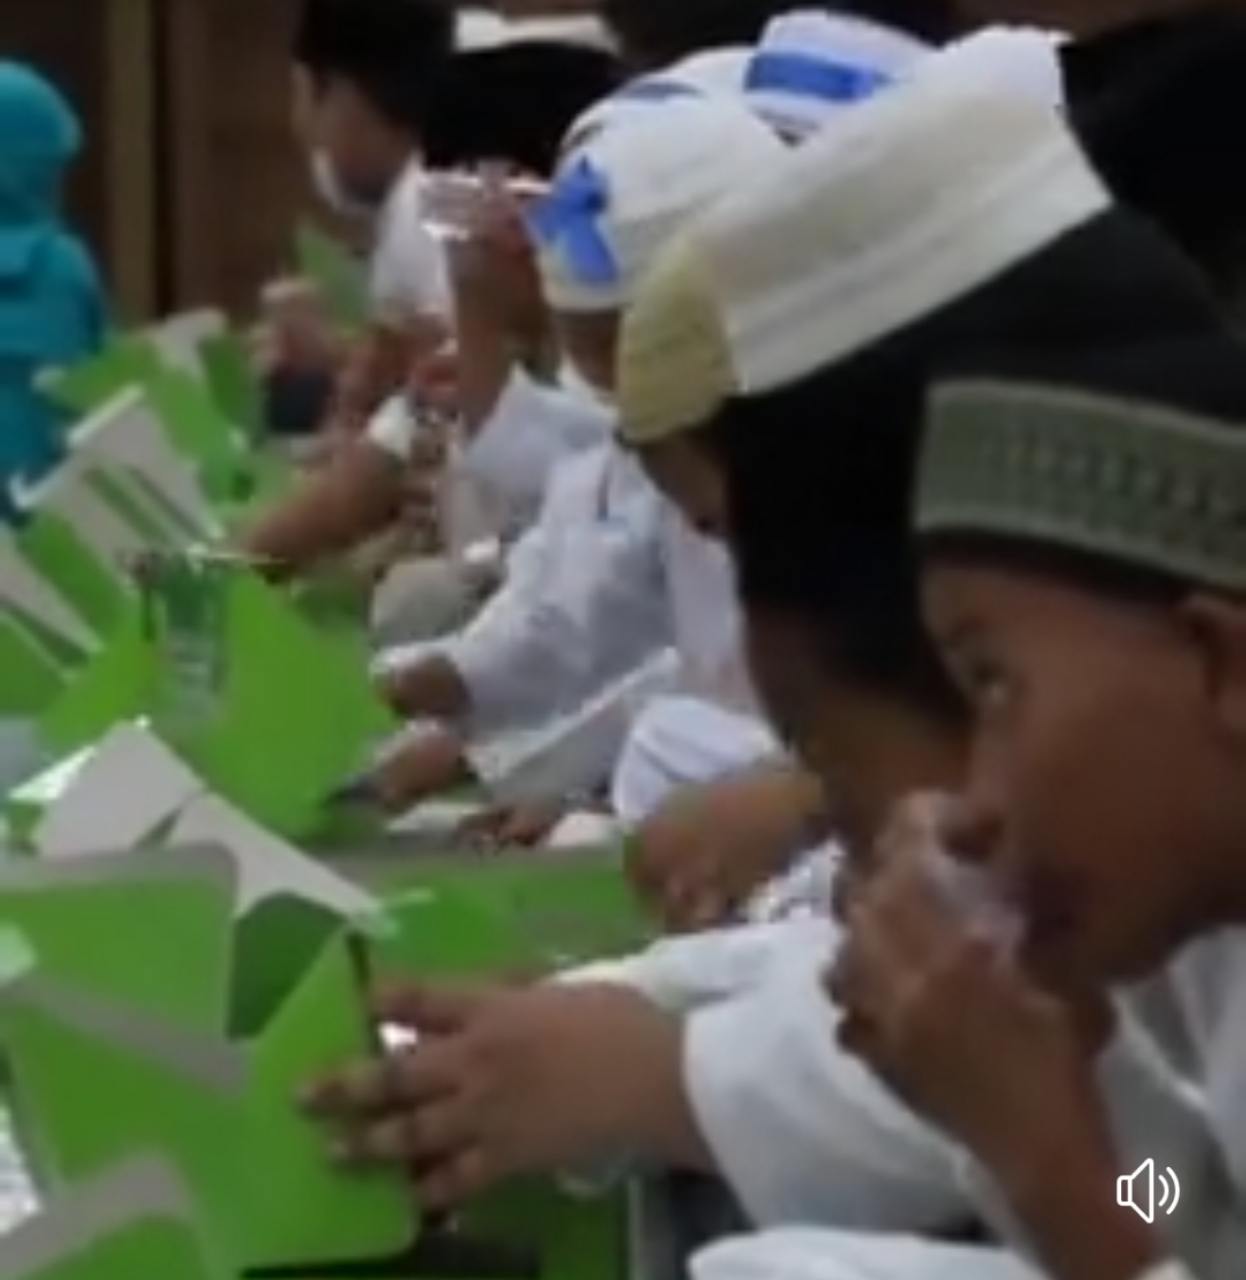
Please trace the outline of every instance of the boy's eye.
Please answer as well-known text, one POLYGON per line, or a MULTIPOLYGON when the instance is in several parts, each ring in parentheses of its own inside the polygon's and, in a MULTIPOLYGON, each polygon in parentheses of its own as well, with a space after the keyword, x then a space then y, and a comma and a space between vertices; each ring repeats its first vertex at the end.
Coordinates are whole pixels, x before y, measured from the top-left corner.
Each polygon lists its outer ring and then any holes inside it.
POLYGON ((984 712, 997 712, 1007 706, 1011 693, 1011 686, 1003 669, 997 664, 982 659, 969 664, 966 672, 967 691, 975 707, 984 712))

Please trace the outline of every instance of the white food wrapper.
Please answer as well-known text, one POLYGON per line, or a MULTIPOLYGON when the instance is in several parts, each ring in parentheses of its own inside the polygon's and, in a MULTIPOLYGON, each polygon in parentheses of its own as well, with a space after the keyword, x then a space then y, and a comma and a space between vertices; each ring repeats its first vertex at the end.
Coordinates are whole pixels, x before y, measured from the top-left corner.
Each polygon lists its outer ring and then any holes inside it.
POLYGON ((1024 935, 1024 923, 1018 911, 999 896, 988 877, 980 868, 960 860, 944 850, 932 848, 928 855, 928 865, 936 886, 968 921, 971 931, 989 942, 1003 955, 1011 957, 1018 951, 1024 935))
POLYGON ((487 226, 498 201, 512 202, 521 209, 548 191, 547 184, 528 179, 509 177, 486 166, 478 172, 436 171, 427 173, 421 178, 420 201, 424 227, 437 239, 450 242, 471 240, 487 226))
POLYGON ((911 798, 905 805, 905 816, 910 832, 923 829, 928 839, 923 856, 931 881, 950 906, 967 921, 972 932, 989 942, 1004 956, 1013 957, 1024 939, 1024 920, 1017 908, 1003 897, 987 871, 975 863, 959 858, 947 848, 945 841, 946 819, 951 803, 950 797, 932 793, 911 798))
POLYGON ((419 1033, 412 1028, 391 1023, 385 1023, 379 1029, 383 1049, 388 1054, 399 1054, 415 1049, 419 1043, 420 1039, 419 1033))

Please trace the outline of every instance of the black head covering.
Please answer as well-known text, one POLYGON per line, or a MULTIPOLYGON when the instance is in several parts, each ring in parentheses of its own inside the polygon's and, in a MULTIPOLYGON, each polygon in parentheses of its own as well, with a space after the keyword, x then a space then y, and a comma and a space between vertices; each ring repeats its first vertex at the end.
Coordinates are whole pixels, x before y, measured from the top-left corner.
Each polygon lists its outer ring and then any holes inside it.
POLYGON ((1222 332, 1218 309, 1190 264, 1152 229, 1129 214, 1112 209, 974 292, 833 366, 773 394, 732 401, 713 430, 728 476, 732 542, 744 602, 800 615, 823 632, 844 672, 937 710, 949 696, 917 613, 916 564, 908 531, 914 470, 929 385, 948 370, 1021 352, 1067 353, 1093 346, 1133 346, 1161 337, 1189 337, 1222 332))
POLYGON ((509 45, 458 54, 448 62, 436 85, 427 112, 422 141, 428 163, 435 167, 454 167, 487 160, 505 160, 529 172, 545 176, 552 174, 563 137, 578 116, 617 88, 622 75, 619 62, 606 52, 561 42, 525 41, 509 45))
POLYGON ((1062 52, 1071 119, 1085 149, 1118 200, 1146 214, 1176 240, 1205 273, 1220 296, 1232 305, 1240 305, 1246 278, 1246 167, 1241 158, 1241 128, 1246 116, 1246 14, 1230 6, 1209 6, 1206 10, 1130 26, 1090 40, 1066 45, 1062 52))

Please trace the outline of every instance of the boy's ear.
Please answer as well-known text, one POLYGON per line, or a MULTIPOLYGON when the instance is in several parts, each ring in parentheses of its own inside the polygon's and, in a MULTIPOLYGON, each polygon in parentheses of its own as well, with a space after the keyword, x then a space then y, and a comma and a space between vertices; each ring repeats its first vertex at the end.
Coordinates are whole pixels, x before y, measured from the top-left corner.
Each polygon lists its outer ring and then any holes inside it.
POLYGON ((1246 603, 1239 603, 1222 596, 1201 593, 1187 597, 1179 606, 1180 618, 1200 652, 1204 673, 1204 686, 1214 714, 1222 729, 1246 745, 1246 603))

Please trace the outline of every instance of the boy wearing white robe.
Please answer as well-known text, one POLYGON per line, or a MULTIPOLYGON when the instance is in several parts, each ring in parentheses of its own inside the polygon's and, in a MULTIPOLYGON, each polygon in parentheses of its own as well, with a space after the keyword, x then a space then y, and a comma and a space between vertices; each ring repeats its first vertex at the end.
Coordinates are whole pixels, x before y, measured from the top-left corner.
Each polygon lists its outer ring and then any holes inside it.
MULTIPOLYGON (((397 706, 409 714, 462 715, 470 705, 469 738, 511 730, 499 749, 471 747, 466 763, 498 794, 532 798, 525 745, 565 739, 564 765, 542 771, 542 792, 582 794, 601 787, 602 765, 622 753, 644 680, 635 664, 670 645, 681 657, 680 699, 643 710, 634 726, 637 739, 612 783, 629 825, 645 821, 681 784, 705 782, 781 752, 761 721, 743 667, 731 574, 725 553, 652 496, 648 517, 640 513, 649 484, 626 461, 611 462, 612 486, 636 490, 637 536, 601 561, 598 573, 588 581, 579 573, 549 593, 524 624, 515 623, 504 648, 494 628, 477 626, 447 654, 456 671, 429 664, 425 647, 412 652, 409 676, 397 675, 403 659, 387 660, 397 706), (655 597, 670 600, 666 616, 654 613, 655 597)), ((662 106, 693 98, 742 96, 763 120, 793 140, 805 139, 878 89, 899 83, 928 49, 921 41, 862 18, 807 11, 773 22, 755 51, 740 50, 733 77, 702 77, 699 61, 730 57, 726 50, 695 57, 633 84, 586 115, 569 133, 569 143, 633 114, 642 122, 662 106)), ((441 743, 427 746, 427 769, 413 754, 394 795, 407 802, 460 780, 441 743)), ((602 310, 612 298, 576 282, 554 256, 545 254, 552 303, 563 311, 602 310)), ((821 897, 821 882, 816 876, 809 894, 821 897)), ((640 214, 618 210, 623 220, 640 214)))
MULTIPOLYGON (((940 153, 936 150, 924 171, 925 180, 941 179, 925 197, 936 204, 933 221, 942 226, 959 226, 966 238, 963 250, 966 254, 942 288, 971 289, 976 281, 996 275, 1016 258, 1023 258, 1065 227, 1075 226, 1104 206, 1106 198, 1086 172, 1073 161, 1070 147, 1045 131, 1055 127, 1030 118, 1019 136, 1008 133, 1008 110, 998 110, 996 122, 1003 151, 996 155, 996 163, 1015 180, 1012 205, 1007 200, 1008 185, 997 187, 985 151, 978 156, 980 189, 972 181, 962 184, 946 184, 941 181, 947 171, 938 164, 940 153), (1051 199, 1040 216, 1029 208, 1030 179, 1035 167, 1043 167, 1052 182, 1051 199), (977 197, 988 190, 1016 215, 1006 222, 1010 230, 1004 235, 982 234, 985 226, 990 226, 989 213, 999 211, 999 205, 975 205, 977 197), (1028 154, 1023 136, 1032 129, 1035 150, 1028 154), (970 202, 968 207, 957 204, 955 192, 970 202), (988 219, 981 227, 974 222, 975 215, 988 219), (951 215, 946 223, 940 222, 941 213, 951 215), (940 199, 951 199, 949 204, 937 205, 940 199)), ((1128 1075, 1139 1078, 1140 1096, 1147 1100, 1131 1114, 1146 1116, 1147 1123, 1133 1133, 1148 1138, 1162 1106, 1171 1111, 1173 1130, 1190 1154, 1190 1167, 1197 1167, 1207 1148, 1206 1126, 1197 1099, 1169 1076, 1164 1063, 1145 1051, 1125 1057, 1128 1075)), ((845 1242, 841 1254, 829 1254, 827 1276, 897 1275, 890 1266, 910 1258, 934 1266, 942 1264, 947 1275, 946 1258, 964 1265, 971 1258, 974 1269, 953 1273, 968 1275, 1021 1275, 1016 1263, 989 1252, 948 1254, 929 1246, 853 1239, 845 1242)), ((743 962, 743 971, 760 975, 756 991, 758 999, 752 1019, 739 1022, 724 1040, 716 1057, 730 1066, 746 1047, 759 1043, 766 1029, 766 1011, 779 1003, 768 995, 770 980, 778 980, 777 972, 765 973, 765 964, 754 957, 743 962)), ((841 1083, 830 1086, 832 1094, 845 1087, 842 1071, 828 1065, 838 1061, 828 1027, 816 1028, 802 1018, 796 1024, 812 1048, 815 1060, 825 1053, 815 1074, 821 1083, 812 1087, 814 1091, 835 1079, 841 1083)), ((724 953, 713 939, 672 945, 673 949, 704 947, 719 959, 696 965, 696 978, 675 979, 676 993, 697 990, 715 992, 714 984, 708 980, 724 953)), ((824 958, 807 941, 796 946, 804 949, 804 961, 793 959, 796 971, 805 966, 804 977, 816 999, 816 974, 824 958)), ((923 174, 923 159, 929 149, 930 137, 917 129, 908 140, 914 150, 907 173, 923 174)), ((730 1130, 755 1119, 762 1123, 760 1111, 738 1104, 716 1137, 722 1141, 730 1130)), ((937 294, 923 304, 920 297, 898 294, 900 310, 891 323, 903 322, 907 307, 937 305, 947 297, 937 294)), ((750 1072, 750 1079, 758 1083, 759 1097, 780 1100, 784 1095, 774 1076, 762 1084, 763 1076, 750 1072)), ((814 1102, 811 1094, 807 1106, 796 1108, 801 1121, 812 1131, 826 1101, 814 1102)), ((737 1014, 731 1002, 714 1001, 689 1021, 695 1027, 698 1017, 737 1014)), ((1219 1205, 1211 1193, 1218 1185, 1213 1161, 1208 1167, 1207 1195, 1202 1207, 1212 1215, 1219 1205)), ((633 977, 633 982, 648 984, 658 1001, 678 1004, 686 995, 657 996, 661 981, 652 975, 646 978, 633 977)), ((742 1159, 756 1162, 766 1149, 756 1136, 741 1145, 742 1159)), ((782 349, 767 344, 762 333, 759 347, 750 347, 751 358, 763 361, 782 349)), ((477 1015, 487 1022, 491 1011, 486 1008, 463 1014, 463 1027, 473 1034, 477 1015)), ((672 947, 643 962, 646 966, 656 963, 663 972, 672 973, 668 965, 672 947)), ((795 1055, 781 1054, 767 1064, 771 1073, 783 1071, 785 1063, 792 1063, 795 1055)), ((965 105, 969 118, 980 118, 986 102, 972 99, 965 105)), ((834 1138, 827 1134, 826 1163, 835 1169, 834 1138)), ((726 973, 723 986, 738 990, 742 979, 726 973)), ((1197 1235, 1200 1223, 1175 1223, 1179 1230, 1197 1235)), ((793 1084, 791 1097, 800 1097, 811 1084, 807 1079, 803 1085, 793 1084)), ((902 1110, 895 1111, 897 1129, 903 1130, 907 1123, 902 1110)), ((927 119, 938 103, 919 102, 927 119)), ((805 1185, 816 1184, 816 1170, 808 1170, 805 1185)), ((994 1216, 994 1206, 980 1201, 981 1210, 994 1216)), ((710 1110, 703 1105, 698 1108, 703 1124, 710 1110)), ((697 1081, 688 1079, 687 1087, 695 1096, 697 1081)), ((941 1274, 934 1270, 918 1270, 907 1274, 941 1274)), ((789 925, 782 936, 794 938, 789 925)), ((913 207, 925 209, 925 203, 918 200, 913 207)), ((953 136, 964 137, 962 131, 952 130, 953 136)), ((785 1212, 780 1207, 776 1213, 780 1220, 785 1212)), ((529 996, 516 996, 517 1001, 528 1000, 529 996)), ((844 192, 837 190, 833 193, 840 199, 844 192)), ((753 1274, 742 1268, 737 1274, 753 1274)), ((817 157, 824 164, 830 157, 817 157)), ((418 1050, 412 1065, 418 1064, 418 1050)), ((693 1002, 703 997, 692 995, 693 1002)))
MULTIPOLYGON (((749 696, 741 662, 730 570, 725 552, 693 530, 658 496, 628 457, 608 447, 577 461, 571 474, 588 480, 586 519, 566 526, 560 494, 570 482, 558 477, 532 537, 558 543, 560 570, 548 576, 536 597, 524 585, 504 588, 486 616, 453 641, 451 652, 391 677, 395 705, 409 714, 460 718, 473 736, 534 727, 580 709, 613 683, 627 678, 666 647, 678 649, 689 686, 747 706, 749 696)), ((621 308, 652 257, 686 219, 735 185, 741 171, 754 173, 783 149, 776 136, 733 99, 688 96, 642 112, 590 113, 588 140, 565 156, 553 193, 534 210, 545 289, 562 327, 568 352, 587 380, 608 389, 614 332, 621 308)), ((399 807, 455 780, 452 776, 412 777, 409 758, 396 760, 380 782, 387 800, 399 807)))

